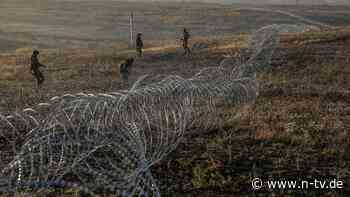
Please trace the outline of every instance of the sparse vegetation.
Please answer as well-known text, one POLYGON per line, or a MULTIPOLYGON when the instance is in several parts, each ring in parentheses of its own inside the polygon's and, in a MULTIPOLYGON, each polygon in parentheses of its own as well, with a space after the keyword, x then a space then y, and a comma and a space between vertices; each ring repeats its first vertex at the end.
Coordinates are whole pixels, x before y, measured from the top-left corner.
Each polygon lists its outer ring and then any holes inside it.
MULTIPOLYGON (((272 70, 258 75, 260 94, 256 103, 247 109, 246 113, 217 130, 208 131, 194 138, 190 136, 185 139, 176 150, 154 168, 153 172, 158 180, 164 196, 234 196, 253 195, 250 183, 252 177, 270 178, 321 177, 325 176, 334 177, 344 181, 345 187, 341 190, 312 191, 308 190, 286 191, 280 190, 272 191, 262 190, 254 195, 298 196, 304 195, 327 196, 347 196, 350 192, 350 152, 350 63, 348 59, 336 58, 329 62, 325 62, 323 55, 316 54, 324 49, 340 51, 329 56, 350 56, 347 46, 350 40, 349 31, 345 28, 332 31, 311 32, 299 35, 285 35, 282 40, 283 46, 288 55, 284 64, 276 64, 272 70), (296 49, 304 48, 301 55, 296 49)), ((0 112, 15 111, 47 100, 53 96, 69 93, 84 92, 88 93, 105 92, 125 88, 130 84, 124 84, 118 75, 117 64, 127 56, 134 55, 129 50, 106 50, 102 55, 100 51, 88 50, 72 50, 66 51, 48 50, 41 53, 41 61, 49 66, 44 72, 48 79, 43 88, 38 90, 30 73, 27 59, 32 51, 24 49, 14 53, 0 55, 0 112)), ((176 41, 169 40, 170 48, 155 42, 150 42, 151 48, 146 51, 146 57, 136 60, 131 79, 132 80, 143 74, 178 74, 184 76, 191 76, 204 66, 215 66, 232 49, 245 47, 246 35, 231 36, 214 38, 198 37, 191 42, 207 43, 208 48, 198 51, 192 58, 182 58, 176 47, 176 41)), ((78 191, 63 191, 59 190, 52 193, 68 196, 78 196, 78 191)), ((176 20, 172 17, 165 17, 161 20, 169 21, 176 20)))

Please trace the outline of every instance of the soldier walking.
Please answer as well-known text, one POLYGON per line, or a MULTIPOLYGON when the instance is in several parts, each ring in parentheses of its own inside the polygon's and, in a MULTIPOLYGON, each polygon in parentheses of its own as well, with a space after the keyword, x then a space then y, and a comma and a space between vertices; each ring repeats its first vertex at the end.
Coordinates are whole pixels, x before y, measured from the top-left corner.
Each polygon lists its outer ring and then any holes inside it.
POLYGON ((137 34, 136 43, 136 50, 138 54, 139 57, 142 57, 142 51, 143 47, 142 34, 140 33, 137 34))
POLYGON ((39 87, 40 87, 45 79, 42 73, 39 68, 42 67, 46 67, 46 66, 40 63, 38 59, 39 52, 38 50, 34 50, 32 55, 31 58, 31 66, 30 70, 31 72, 37 80, 37 83, 39 87))
POLYGON ((182 40, 183 48, 185 52, 184 51, 184 55, 190 55, 191 53, 191 51, 188 46, 188 40, 189 42, 190 35, 186 28, 184 28, 183 33, 183 38, 180 40, 182 40))

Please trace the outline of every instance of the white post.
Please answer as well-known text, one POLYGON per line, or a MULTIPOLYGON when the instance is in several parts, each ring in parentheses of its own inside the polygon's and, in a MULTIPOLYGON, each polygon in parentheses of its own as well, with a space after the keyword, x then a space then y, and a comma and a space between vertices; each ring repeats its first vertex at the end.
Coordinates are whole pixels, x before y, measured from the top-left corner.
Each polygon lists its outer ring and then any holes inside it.
POLYGON ((134 40, 133 42, 134 38, 134 34, 133 36, 134 29, 133 14, 133 12, 131 12, 130 17, 130 47, 133 47, 134 45, 134 40))

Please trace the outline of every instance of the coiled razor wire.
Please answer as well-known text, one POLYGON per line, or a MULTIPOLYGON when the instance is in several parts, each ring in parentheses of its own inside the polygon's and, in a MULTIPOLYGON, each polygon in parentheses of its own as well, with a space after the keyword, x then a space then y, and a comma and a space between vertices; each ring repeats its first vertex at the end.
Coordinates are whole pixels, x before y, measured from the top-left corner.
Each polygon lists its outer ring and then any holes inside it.
POLYGON ((176 148, 186 132, 193 130, 199 132, 219 125, 227 119, 237 114, 237 110, 244 105, 253 103, 258 95, 258 85, 255 77, 256 73, 269 68, 272 55, 279 42, 279 32, 299 32, 301 27, 294 25, 272 25, 263 28, 254 33, 250 40, 248 50, 238 58, 224 59, 218 67, 205 68, 191 78, 185 79, 179 76, 166 76, 157 82, 147 83, 149 77, 145 76, 136 81, 130 90, 97 95, 80 93, 73 95, 69 94, 54 97, 46 103, 40 103, 34 108, 28 108, 19 113, 14 113, 10 115, 0 115, 0 191, 7 192, 27 191, 32 192, 45 192, 45 188, 52 187, 76 187, 91 193, 101 189, 113 192, 118 196, 160 196, 160 192, 150 170, 151 166, 158 162, 170 152, 176 148), (222 109, 230 109, 229 116, 222 116, 222 109))

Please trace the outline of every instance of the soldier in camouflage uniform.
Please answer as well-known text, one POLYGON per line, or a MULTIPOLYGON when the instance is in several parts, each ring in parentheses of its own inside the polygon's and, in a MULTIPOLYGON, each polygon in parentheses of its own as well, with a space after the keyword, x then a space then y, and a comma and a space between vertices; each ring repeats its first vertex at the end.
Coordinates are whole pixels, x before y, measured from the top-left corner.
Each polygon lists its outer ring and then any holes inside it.
POLYGON ((126 59, 121 65, 120 63, 120 74, 123 80, 126 81, 127 81, 130 73, 131 67, 134 61, 134 58, 130 58, 126 59))
POLYGON ((39 68, 42 67, 46 67, 46 66, 40 63, 38 59, 39 51, 35 50, 34 50, 32 55, 31 58, 31 66, 30 70, 31 72, 37 80, 37 83, 39 87, 40 87, 45 79, 42 73, 39 68))
POLYGON ((185 50, 184 55, 190 55, 191 53, 191 51, 188 46, 188 41, 190 37, 190 35, 186 28, 184 28, 183 33, 183 38, 181 39, 183 44, 184 52, 185 50))
POLYGON ((142 55, 142 51, 143 45, 142 36, 141 38, 142 34, 140 33, 137 34, 136 43, 136 50, 138 54, 139 57, 143 56, 142 55))

